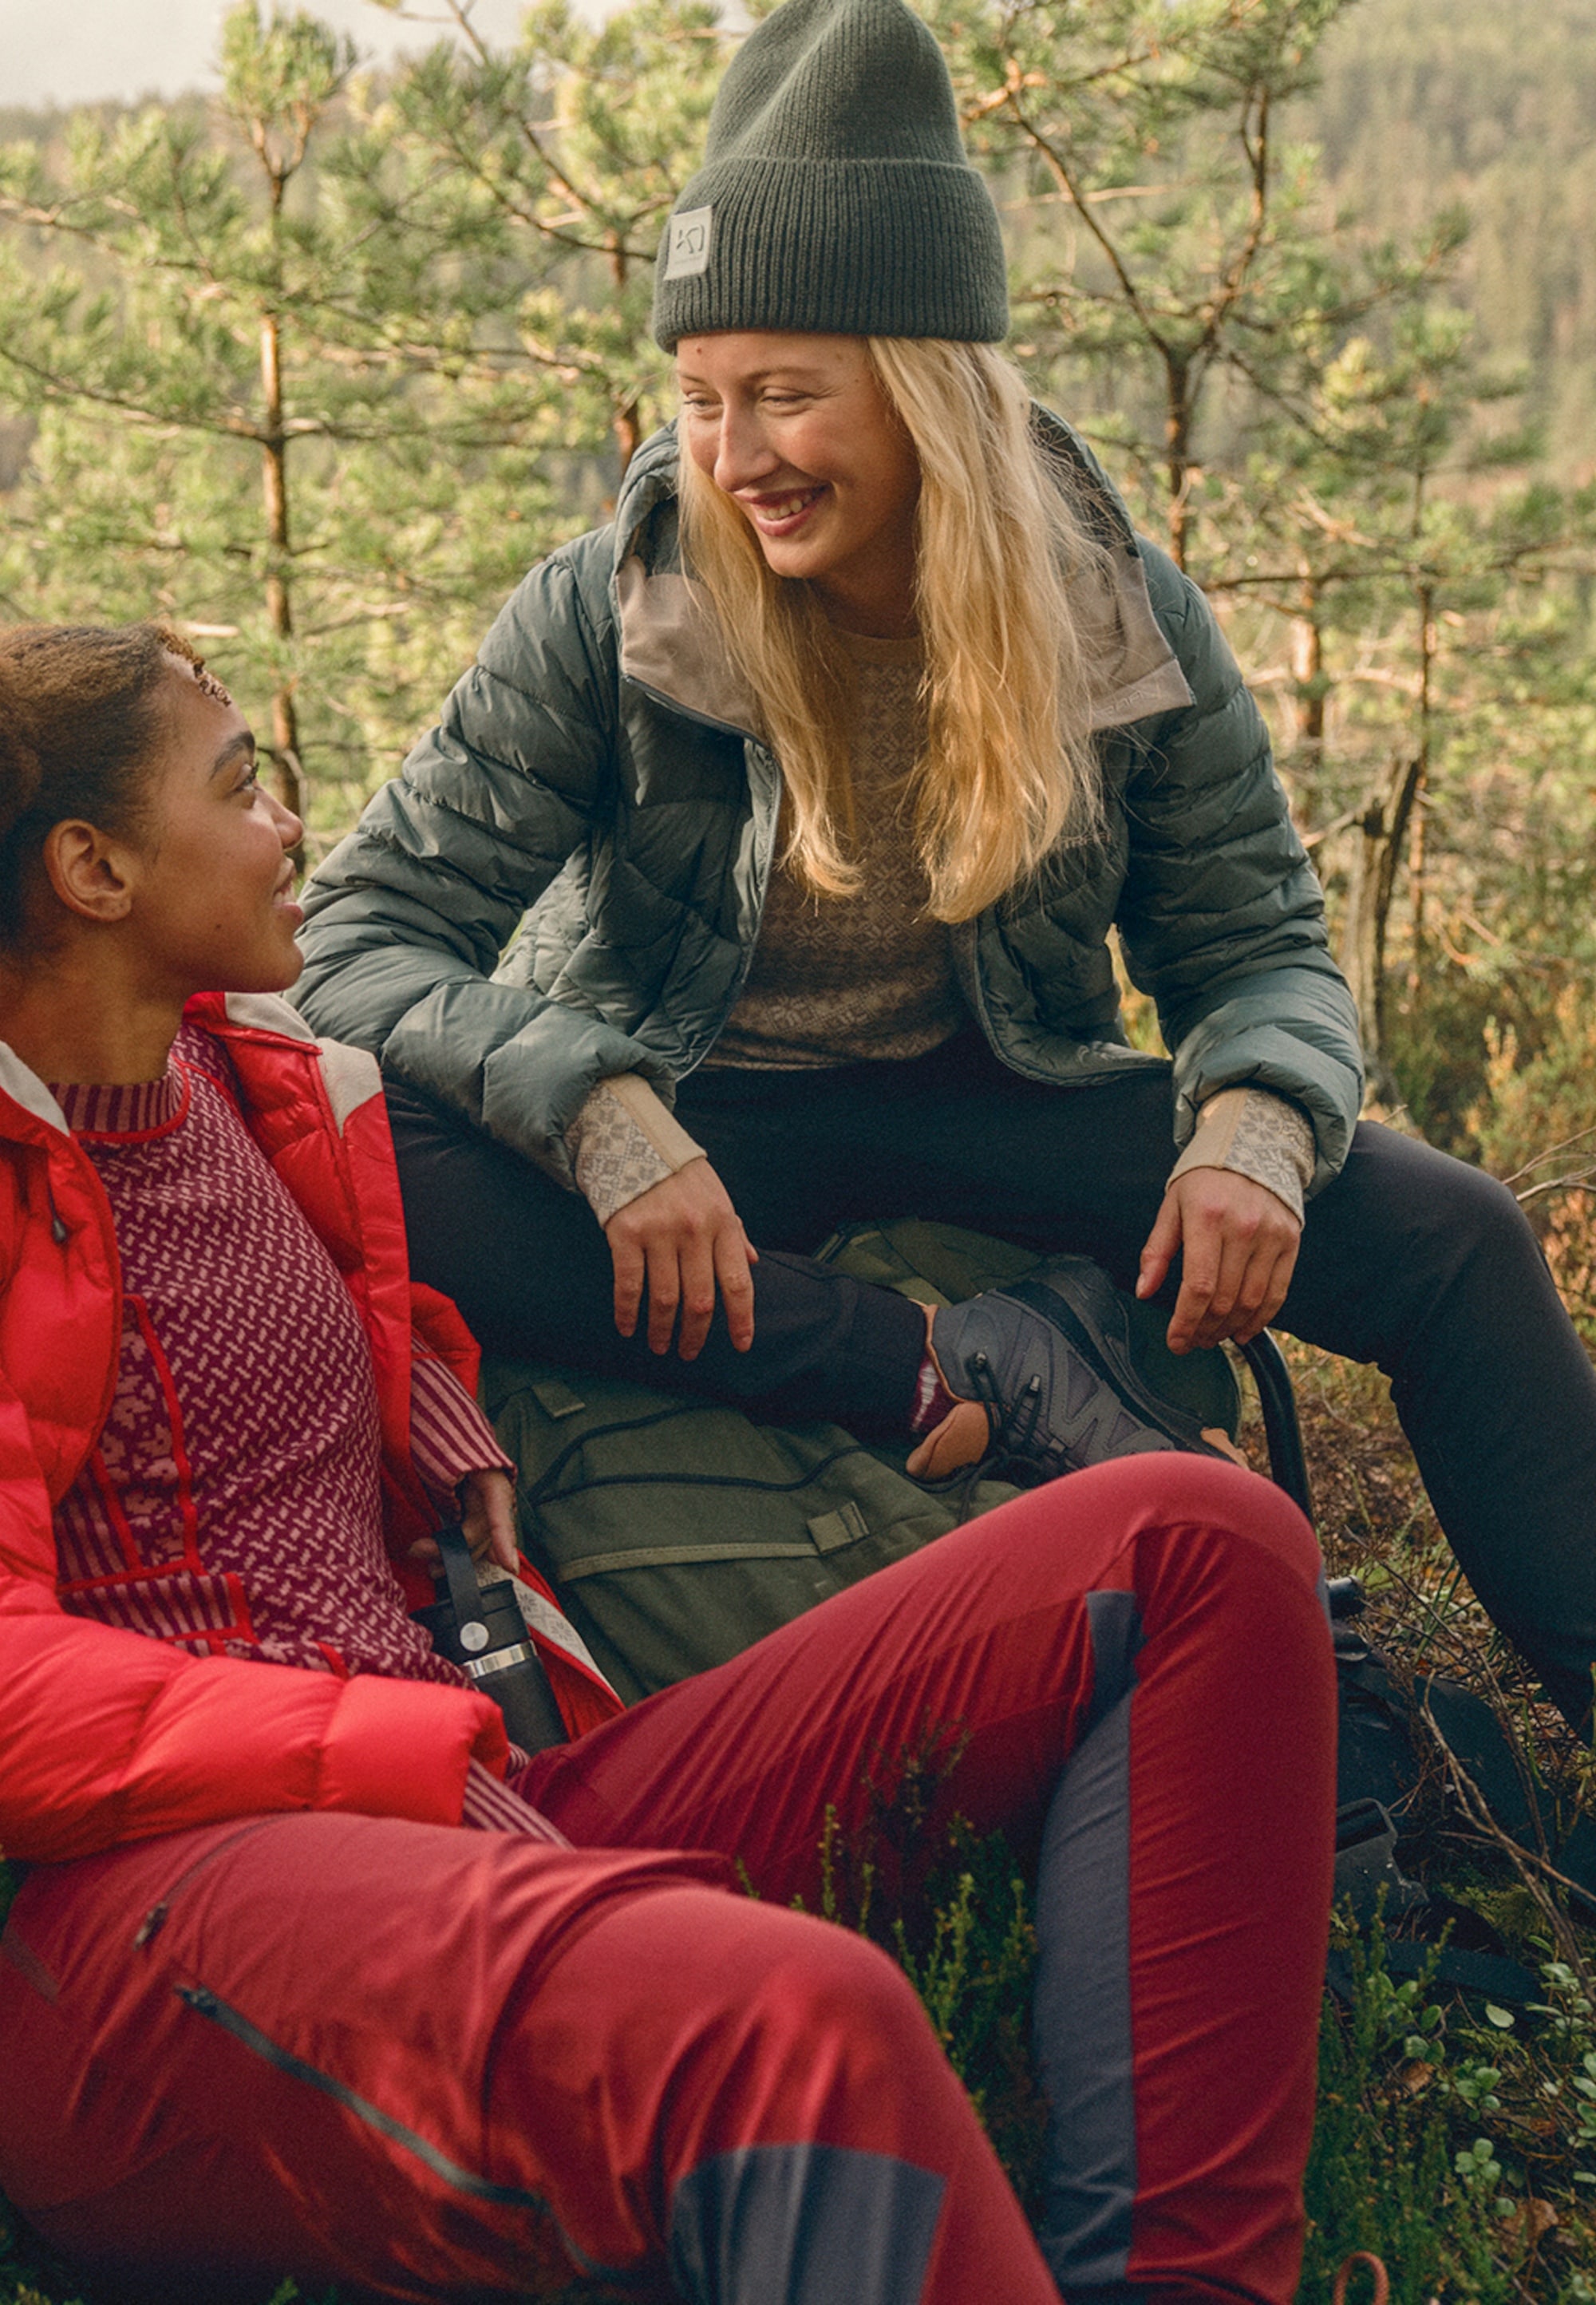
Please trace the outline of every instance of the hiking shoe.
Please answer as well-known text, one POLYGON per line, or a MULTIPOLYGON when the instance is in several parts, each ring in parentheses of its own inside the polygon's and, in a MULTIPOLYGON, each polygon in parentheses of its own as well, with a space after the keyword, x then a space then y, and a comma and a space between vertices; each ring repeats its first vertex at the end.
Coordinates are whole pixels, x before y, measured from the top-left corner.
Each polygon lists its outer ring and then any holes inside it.
MULTIPOLYGON (((1113 1284, 1099 1266, 1083 1256, 1059 1256, 1025 1278, 934 1314, 930 1344, 948 1392, 982 1406, 989 1421, 992 1454, 1034 1467, 1049 1477, 1124 1455, 1176 1450, 1220 1457, 1195 1419, 1164 1400, 1146 1385, 1131 1357, 1128 1316, 1113 1284)), ((935 1451, 926 1450, 927 1466, 936 1462, 935 1451)))

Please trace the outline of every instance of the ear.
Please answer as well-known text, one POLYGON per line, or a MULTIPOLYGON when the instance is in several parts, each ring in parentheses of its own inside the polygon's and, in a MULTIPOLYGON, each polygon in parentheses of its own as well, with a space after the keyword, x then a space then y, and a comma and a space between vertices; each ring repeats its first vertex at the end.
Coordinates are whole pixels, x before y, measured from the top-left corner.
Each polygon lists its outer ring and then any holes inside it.
POLYGON ((42 845, 41 860, 55 896, 66 909, 86 921, 106 925, 120 922, 131 911, 140 875, 140 858, 130 844, 81 820, 64 820, 52 828, 42 845))

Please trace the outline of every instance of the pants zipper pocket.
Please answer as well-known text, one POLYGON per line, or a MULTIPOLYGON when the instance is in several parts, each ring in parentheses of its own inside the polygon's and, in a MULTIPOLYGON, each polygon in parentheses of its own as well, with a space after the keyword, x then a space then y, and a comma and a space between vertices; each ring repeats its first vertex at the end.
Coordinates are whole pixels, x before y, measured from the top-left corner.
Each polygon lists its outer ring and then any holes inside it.
POLYGON ((276 1815, 255 1819, 229 1834, 192 1860, 162 1894, 159 1900, 146 1912, 132 1939, 134 1947, 145 1947, 157 1936, 168 1919, 171 1904, 193 1878, 219 1857, 278 1821, 276 1815))

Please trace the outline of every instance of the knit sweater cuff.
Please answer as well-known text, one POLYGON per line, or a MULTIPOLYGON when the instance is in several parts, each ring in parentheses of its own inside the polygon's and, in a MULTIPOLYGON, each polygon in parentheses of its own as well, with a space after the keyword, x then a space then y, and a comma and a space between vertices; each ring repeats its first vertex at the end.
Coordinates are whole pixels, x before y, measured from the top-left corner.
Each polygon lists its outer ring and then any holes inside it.
POLYGON ((1217 1093, 1202 1105, 1197 1130, 1171 1172, 1170 1182, 1196 1168, 1215 1168, 1243 1175, 1269 1189, 1300 1221, 1303 1217, 1305 1191, 1316 1170, 1316 1146, 1312 1125, 1296 1105, 1269 1090, 1240 1085, 1217 1093))
POLYGON ((703 1150, 683 1130, 642 1076, 629 1073, 603 1080, 588 1096, 565 1136, 579 1186, 602 1226, 624 1206, 703 1154, 703 1150))

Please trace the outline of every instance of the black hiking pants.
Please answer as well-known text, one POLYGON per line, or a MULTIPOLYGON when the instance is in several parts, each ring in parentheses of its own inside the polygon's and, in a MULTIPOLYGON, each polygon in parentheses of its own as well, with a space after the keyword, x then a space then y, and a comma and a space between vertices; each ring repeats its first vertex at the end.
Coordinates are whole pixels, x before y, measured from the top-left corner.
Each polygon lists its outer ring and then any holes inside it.
MULTIPOLYGON (((922 1059, 794 1074, 701 1070, 682 1083, 676 1110, 718 1171, 757 1248, 754 1344, 745 1356, 732 1349, 719 1313, 697 1361, 661 1358, 615 1331, 608 1245, 587 1205, 523 1159, 404 1089, 388 1091, 415 1274, 453 1297, 486 1348, 734 1399, 778 1418, 827 1415, 864 1433, 904 1432, 924 1344, 923 1313, 910 1301, 816 1264, 808 1255, 841 1222, 905 1216, 955 1223, 1043 1250, 1086 1253, 1130 1288, 1173 1161, 1168 1070, 1141 1069, 1107 1085, 1059 1090, 1009 1073, 971 1030, 922 1059)), ((1481 1602, 1524 1650, 1570 1718, 1588 1712, 1596 1651, 1596 1377, 1514 1196, 1480 1170, 1376 1125, 1360 1124, 1345 1170, 1310 1204, 1294 1282, 1275 1325, 1320 1348, 1383 1370, 1441 1526, 1481 1602)))

